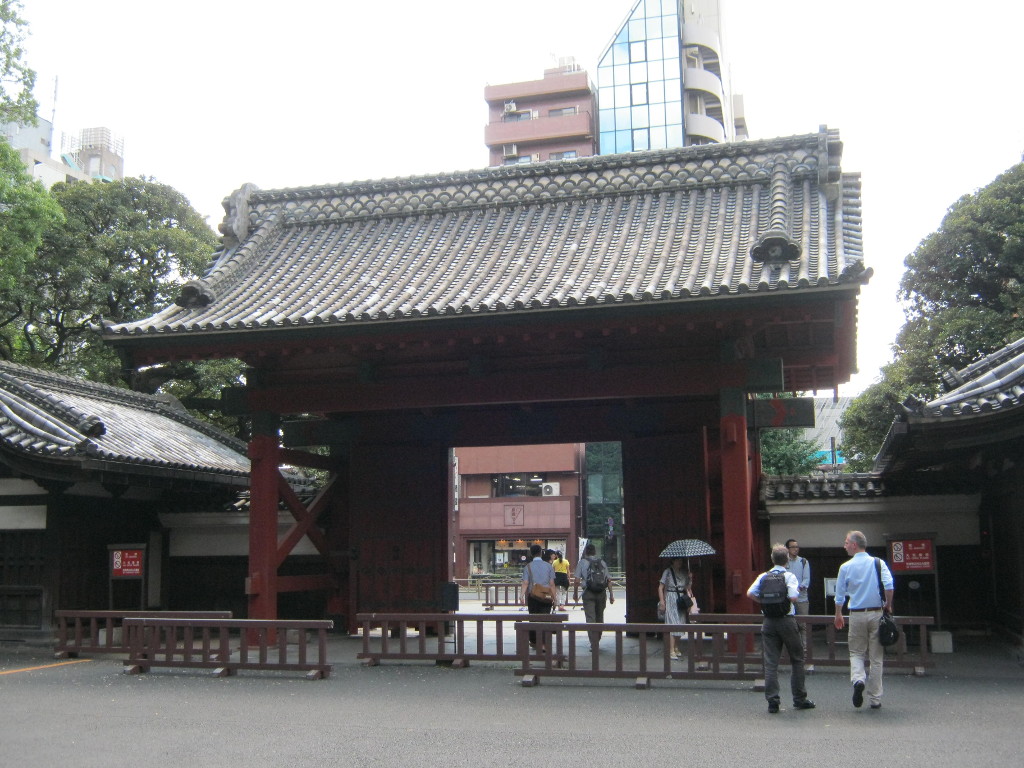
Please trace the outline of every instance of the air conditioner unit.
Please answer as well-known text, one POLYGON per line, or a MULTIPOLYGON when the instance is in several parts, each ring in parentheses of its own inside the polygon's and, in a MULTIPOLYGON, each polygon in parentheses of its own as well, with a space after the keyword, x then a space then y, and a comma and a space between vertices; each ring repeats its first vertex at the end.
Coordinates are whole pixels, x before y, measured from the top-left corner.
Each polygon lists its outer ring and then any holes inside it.
POLYGON ((518 153, 516 144, 503 144, 503 157, 515 157, 518 153))
POLYGON ((512 113, 517 111, 517 104, 513 101, 506 101, 504 104, 504 113, 512 113))
POLYGON ((560 483, 555 482, 542 483, 541 489, 543 496, 560 496, 560 483))

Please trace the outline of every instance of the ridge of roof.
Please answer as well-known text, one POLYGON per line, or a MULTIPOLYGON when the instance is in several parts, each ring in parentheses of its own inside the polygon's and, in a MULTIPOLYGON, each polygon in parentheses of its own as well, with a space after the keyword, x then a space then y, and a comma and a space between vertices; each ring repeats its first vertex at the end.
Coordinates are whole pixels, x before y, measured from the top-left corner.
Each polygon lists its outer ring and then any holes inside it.
POLYGON ((884 479, 880 473, 829 473, 818 475, 778 476, 764 476, 761 481, 760 496, 765 501, 865 498, 888 495, 884 479))
MULTIPOLYGON (((301 187, 261 190, 250 183, 243 187, 250 226, 277 208, 285 223, 292 224, 360 217, 379 217, 437 212, 454 208, 515 206, 574 197, 619 195, 713 184, 735 183, 770 178, 776 163, 782 163, 794 177, 814 176, 821 185, 840 181, 839 158, 843 149, 837 130, 824 128, 816 133, 742 142, 734 142, 580 158, 434 174, 301 187)), ((230 236, 235 225, 232 213, 238 202, 235 192, 223 201, 227 214, 220 230, 230 236)))
POLYGON ((968 416, 1011 409, 1024 404, 1024 336, 957 371, 947 371, 942 376, 945 386, 955 385, 944 394, 920 406, 917 413, 918 417, 935 418, 968 416))

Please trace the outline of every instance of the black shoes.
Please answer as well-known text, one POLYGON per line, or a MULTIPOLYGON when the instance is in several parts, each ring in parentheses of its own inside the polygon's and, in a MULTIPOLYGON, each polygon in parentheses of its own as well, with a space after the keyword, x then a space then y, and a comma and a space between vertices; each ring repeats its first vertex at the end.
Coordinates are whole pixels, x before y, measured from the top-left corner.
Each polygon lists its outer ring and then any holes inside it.
POLYGON ((793 708, 797 710, 806 710, 815 708, 814 702, 808 699, 798 702, 794 702, 793 708))
POLYGON ((865 684, 862 680, 854 683, 852 701, 854 707, 859 708, 863 705, 863 695, 865 684))
POLYGON ((881 709, 882 705, 880 702, 878 703, 873 703, 869 705, 872 710, 876 710, 881 709))
POLYGON ((771 714, 775 714, 779 713, 779 703, 772 701, 768 703, 768 712, 771 714))

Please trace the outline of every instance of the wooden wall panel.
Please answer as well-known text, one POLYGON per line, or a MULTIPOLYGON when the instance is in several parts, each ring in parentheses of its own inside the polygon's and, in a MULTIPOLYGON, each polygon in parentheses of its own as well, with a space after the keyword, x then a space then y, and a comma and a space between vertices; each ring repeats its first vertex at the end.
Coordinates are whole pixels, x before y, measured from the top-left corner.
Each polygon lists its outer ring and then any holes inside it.
POLYGON ((361 447, 353 452, 351 463, 350 543, 354 557, 350 564, 356 579, 354 613, 369 611, 435 611, 440 609, 439 589, 448 579, 448 526, 447 447, 423 444, 361 447))
MULTIPOLYGON (((710 532, 706 453, 703 429, 683 434, 623 440, 624 503, 626 511, 625 541, 627 570, 628 607, 627 622, 656 621, 657 583, 668 562, 657 557, 662 549, 673 540, 684 538, 708 540, 710 532)), ((695 592, 702 607, 711 608, 710 575, 713 564, 709 558, 690 561, 695 575, 695 592)))

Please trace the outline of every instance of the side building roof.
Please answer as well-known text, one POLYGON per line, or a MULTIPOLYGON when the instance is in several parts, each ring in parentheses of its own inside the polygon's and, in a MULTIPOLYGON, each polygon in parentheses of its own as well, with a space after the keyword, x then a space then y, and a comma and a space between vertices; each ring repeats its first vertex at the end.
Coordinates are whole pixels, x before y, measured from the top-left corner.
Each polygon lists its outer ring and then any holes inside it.
POLYGON ((0 362, 0 461, 27 474, 54 479, 79 480, 96 476, 106 480, 146 476, 147 482, 166 481, 247 487, 250 467, 245 444, 190 415, 174 398, 141 394, 111 386, 80 380, 7 362, 0 362))
POLYGON ((874 471, 889 472, 935 467, 948 462, 961 462, 966 469, 983 466, 987 450, 1013 444, 1024 450, 1024 338, 1021 338, 959 370, 950 369, 941 376, 947 392, 928 402, 909 400, 903 404, 904 413, 893 422, 875 461, 874 471))

